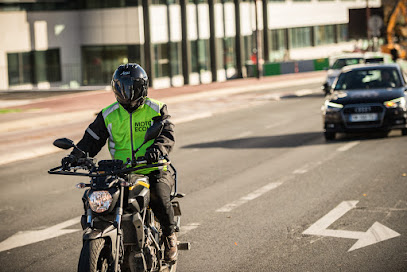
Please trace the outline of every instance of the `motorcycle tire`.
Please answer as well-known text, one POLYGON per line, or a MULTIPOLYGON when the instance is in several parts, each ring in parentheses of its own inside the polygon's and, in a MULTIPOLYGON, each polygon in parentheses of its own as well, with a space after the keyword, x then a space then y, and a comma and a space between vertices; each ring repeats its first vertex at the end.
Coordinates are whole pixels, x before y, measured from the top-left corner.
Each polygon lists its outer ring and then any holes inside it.
POLYGON ((105 243, 105 239, 101 238, 102 239, 89 240, 85 241, 81 251, 80 257, 78 265, 78 272, 107 272, 109 267, 108 261, 109 257, 107 251, 103 250, 105 243))

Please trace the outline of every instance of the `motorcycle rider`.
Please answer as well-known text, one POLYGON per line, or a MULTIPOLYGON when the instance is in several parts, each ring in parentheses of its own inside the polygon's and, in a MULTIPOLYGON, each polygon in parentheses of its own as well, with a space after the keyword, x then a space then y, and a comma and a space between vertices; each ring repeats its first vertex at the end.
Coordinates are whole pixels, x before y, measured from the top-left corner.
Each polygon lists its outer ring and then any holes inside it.
MULTIPOLYGON (((148 77, 142 66, 132 63, 120 65, 113 74, 111 85, 117 101, 102 110, 88 127, 85 132, 77 147, 93 158, 99 152, 108 140, 109 150, 113 159, 121 160, 126 163, 127 159, 144 156, 149 164, 158 161, 160 157, 168 155, 175 143, 173 126, 165 104, 156 100, 147 97, 148 89, 148 77), (147 129, 154 122, 164 121, 164 126, 161 133, 156 139, 145 144, 136 154, 132 154, 134 149, 140 146, 144 140, 144 136, 147 129)), ((150 171, 145 174, 149 176, 151 197, 150 206, 161 224, 164 237, 165 251, 164 256, 166 261, 175 261, 177 257, 177 240, 174 230, 175 226, 174 213, 170 199, 171 189, 174 184, 174 180, 170 172, 162 169, 150 171)), ((71 154, 61 160, 64 167, 74 166, 84 154, 75 148, 71 154)))

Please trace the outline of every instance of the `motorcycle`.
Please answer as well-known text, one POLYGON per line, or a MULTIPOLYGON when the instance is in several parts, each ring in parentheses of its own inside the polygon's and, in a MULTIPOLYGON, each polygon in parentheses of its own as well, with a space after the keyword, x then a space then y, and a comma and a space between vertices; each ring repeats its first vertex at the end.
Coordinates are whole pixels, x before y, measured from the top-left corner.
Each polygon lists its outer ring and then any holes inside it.
MULTIPOLYGON (((81 223, 83 231, 83 244, 78 265, 78 272, 86 272, 129 271, 133 272, 148 271, 159 271, 176 272, 176 261, 167 263, 164 259, 164 241, 160 224, 156 219, 153 212, 149 207, 150 193, 148 176, 138 173, 142 170, 159 167, 171 167, 174 174, 175 184, 171 197, 171 202, 173 207, 176 224, 175 231, 179 233, 181 212, 179 202, 173 199, 184 197, 184 194, 177 192, 176 170, 170 161, 165 158, 160 158, 159 163, 149 164, 142 158, 133 158, 125 163, 120 160, 102 160, 97 164, 94 159, 86 156, 78 160, 77 166, 71 166, 67 169, 62 165, 48 170, 49 174, 84 176, 91 177, 90 183, 80 183, 75 186, 79 188, 88 188, 82 197, 85 213, 81 219, 81 223)), ((134 151, 133 155, 147 142, 156 138, 161 132, 163 124, 156 122, 147 130, 143 144, 134 151)), ((54 141, 54 145, 62 149, 75 148, 84 154, 70 139, 62 138, 54 141)), ((178 250, 190 250, 190 244, 178 242, 178 250)))

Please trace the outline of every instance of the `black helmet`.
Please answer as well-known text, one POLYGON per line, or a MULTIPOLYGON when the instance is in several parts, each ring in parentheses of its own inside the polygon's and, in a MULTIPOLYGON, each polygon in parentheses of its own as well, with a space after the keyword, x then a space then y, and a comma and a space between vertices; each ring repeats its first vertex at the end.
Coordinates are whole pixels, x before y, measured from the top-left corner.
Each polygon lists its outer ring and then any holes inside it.
POLYGON ((134 63, 129 63, 120 65, 113 74, 112 81, 112 88, 118 102, 124 107, 128 110, 130 109, 134 110, 143 104, 147 95, 148 85, 148 77, 146 73, 143 68, 139 65, 134 63))

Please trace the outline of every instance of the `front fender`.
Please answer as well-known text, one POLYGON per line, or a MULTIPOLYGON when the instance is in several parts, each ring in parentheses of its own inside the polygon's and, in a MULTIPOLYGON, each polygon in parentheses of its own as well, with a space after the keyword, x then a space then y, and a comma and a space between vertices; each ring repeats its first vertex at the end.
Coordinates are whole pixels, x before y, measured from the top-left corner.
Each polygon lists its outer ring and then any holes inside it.
POLYGON ((117 233, 117 229, 114 225, 110 225, 104 229, 103 230, 89 227, 84 230, 83 237, 83 242, 87 241, 88 240, 93 240, 101 238, 103 238, 109 242, 112 256, 115 256, 116 249, 117 233))

